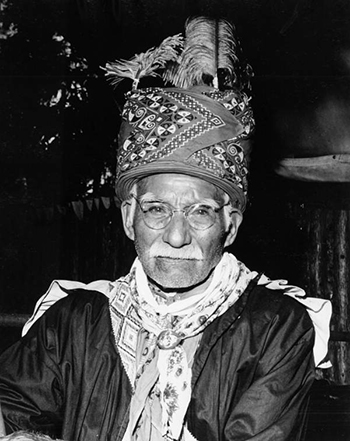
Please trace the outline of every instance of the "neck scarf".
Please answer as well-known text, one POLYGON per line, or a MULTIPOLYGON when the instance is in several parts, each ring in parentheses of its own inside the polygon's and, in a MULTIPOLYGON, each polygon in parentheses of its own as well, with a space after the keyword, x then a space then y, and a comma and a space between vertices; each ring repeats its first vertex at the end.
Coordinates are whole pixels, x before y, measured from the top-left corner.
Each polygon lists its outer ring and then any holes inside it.
MULTIPOLYGON (((225 253, 214 271, 210 285, 204 292, 168 305, 161 305, 157 303, 149 287, 147 277, 138 259, 136 259, 129 275, 120 286, 111 302, 111 306, 117 313, 117 318, 113 324, 118 349, 134 389, 137 389, 137 382, 144 371, 146 365, 156 360, 157 373, 156 378, 159 387, 162 412, 162 434, 164 438, 176 440, 180 437, 184 423, 184 418, 191 396, 191 370, 188 364, 187 356, 182 344, 185 339, 199 334, 216 318, 221 315, 232 305, 236 302, 256 273, 249 270, 231 254, 225 253), (148 351, 149 356, 143 359, 140 366, 136 368, 136 355, 137 333, 142 328, 147 330, 153 343, 153 349, 148 351), (121 302, 124 307, 120 308, 121 302)), ((138 399, 135 392, 131 401, 130 419, 128 431, 132 435, 137 425, 140 415, 136 410, 138 399)), ((150 383, 149 390, 154 385, 150 383)))

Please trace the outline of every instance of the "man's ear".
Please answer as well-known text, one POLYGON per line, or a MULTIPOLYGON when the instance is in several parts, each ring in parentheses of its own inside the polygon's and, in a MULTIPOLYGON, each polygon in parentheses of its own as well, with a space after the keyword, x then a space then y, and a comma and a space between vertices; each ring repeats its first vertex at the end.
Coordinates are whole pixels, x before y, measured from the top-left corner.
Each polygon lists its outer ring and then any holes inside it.
POLYGON ((124 230, 128 238, 134 241, 135 236, 133 224, 134 216, 134 211, 132 208, 131 202, 129 201, 124 201, 121 206, 121 211, 123 223, 124 230))
POLYGON ((237 235, 239 227, 243 219, 243 215, 242 215, 241 211, 237 210, 238 211, 234 211, 231 215, 231 221, 227 235, 224 246, 225 248, 231 245, 234 241, 237 235))

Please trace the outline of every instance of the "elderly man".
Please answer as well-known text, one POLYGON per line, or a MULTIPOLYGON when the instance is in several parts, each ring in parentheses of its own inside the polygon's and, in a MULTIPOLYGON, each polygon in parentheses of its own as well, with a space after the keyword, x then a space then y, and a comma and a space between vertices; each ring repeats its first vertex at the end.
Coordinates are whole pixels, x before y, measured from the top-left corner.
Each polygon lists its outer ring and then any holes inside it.
POLYGON ((254 124, 247 96, 236 88, 221 90, 203 80, 193 82, 185 87, 135 89, 127 94, 121 130, 116 191, 120 201, 125 233, 134 242, 138 257, 127 275, 114 282, 98 281, 85 285, 78 282, 54 281, 47 294, 38 302, 35 314, 25 327, 23 338, 0 358, 0 396, 6 434, 22 430, 38 432, 68 440, 158 441, 162 440, 235 441, 299 440, 302 433, 309 390, 313 381, 315 365, 325 356, 325 346, 315 333, 312 321, 317 321, 317 310, 329 310, 329 303, 321 301, 315 309, 311 300, 306 299, 302 290, 258 275, 224 250, 234 242, 246 203, 249 140, 254 124))

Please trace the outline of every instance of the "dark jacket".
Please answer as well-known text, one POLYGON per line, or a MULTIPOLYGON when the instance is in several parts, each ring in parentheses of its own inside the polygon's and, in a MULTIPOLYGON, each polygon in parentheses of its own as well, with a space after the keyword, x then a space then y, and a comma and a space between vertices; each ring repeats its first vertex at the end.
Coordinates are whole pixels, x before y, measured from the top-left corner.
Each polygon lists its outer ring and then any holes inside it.
MULTIPOLYGON (((189 430, 198 441, 280 441, 284 440, 295 441, 300 440, 307 403, 307 398, 314 376, 313 346, 314 329, 305 308, 296 301, 279 291, 272 291, 262 286, 251 286, 230 309, 206 328, 195 356, 192 372, 192 397, 186 416, 189 430)), ((108 300, 103 294, 76 289, 67 297, 54 304, 32 327, 26 336, 0 356, 0 398, 8 433, 21 429, 33 430, 72 441, 121 441, 127 425, 132 388, 117 351, 111 323, 108 300)))

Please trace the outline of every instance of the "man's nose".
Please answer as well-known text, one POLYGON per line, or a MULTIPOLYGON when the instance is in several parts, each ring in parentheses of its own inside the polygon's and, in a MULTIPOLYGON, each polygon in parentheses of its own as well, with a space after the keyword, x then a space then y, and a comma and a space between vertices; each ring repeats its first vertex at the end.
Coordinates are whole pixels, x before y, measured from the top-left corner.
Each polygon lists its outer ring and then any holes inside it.
POLYGON ((183 213, 175 212, 172 217, 170 222, 165 229, 163 236, 163 241, 175 248, 180 248, 191 243, 191 239, 190 228, 188 223, 183 213))

